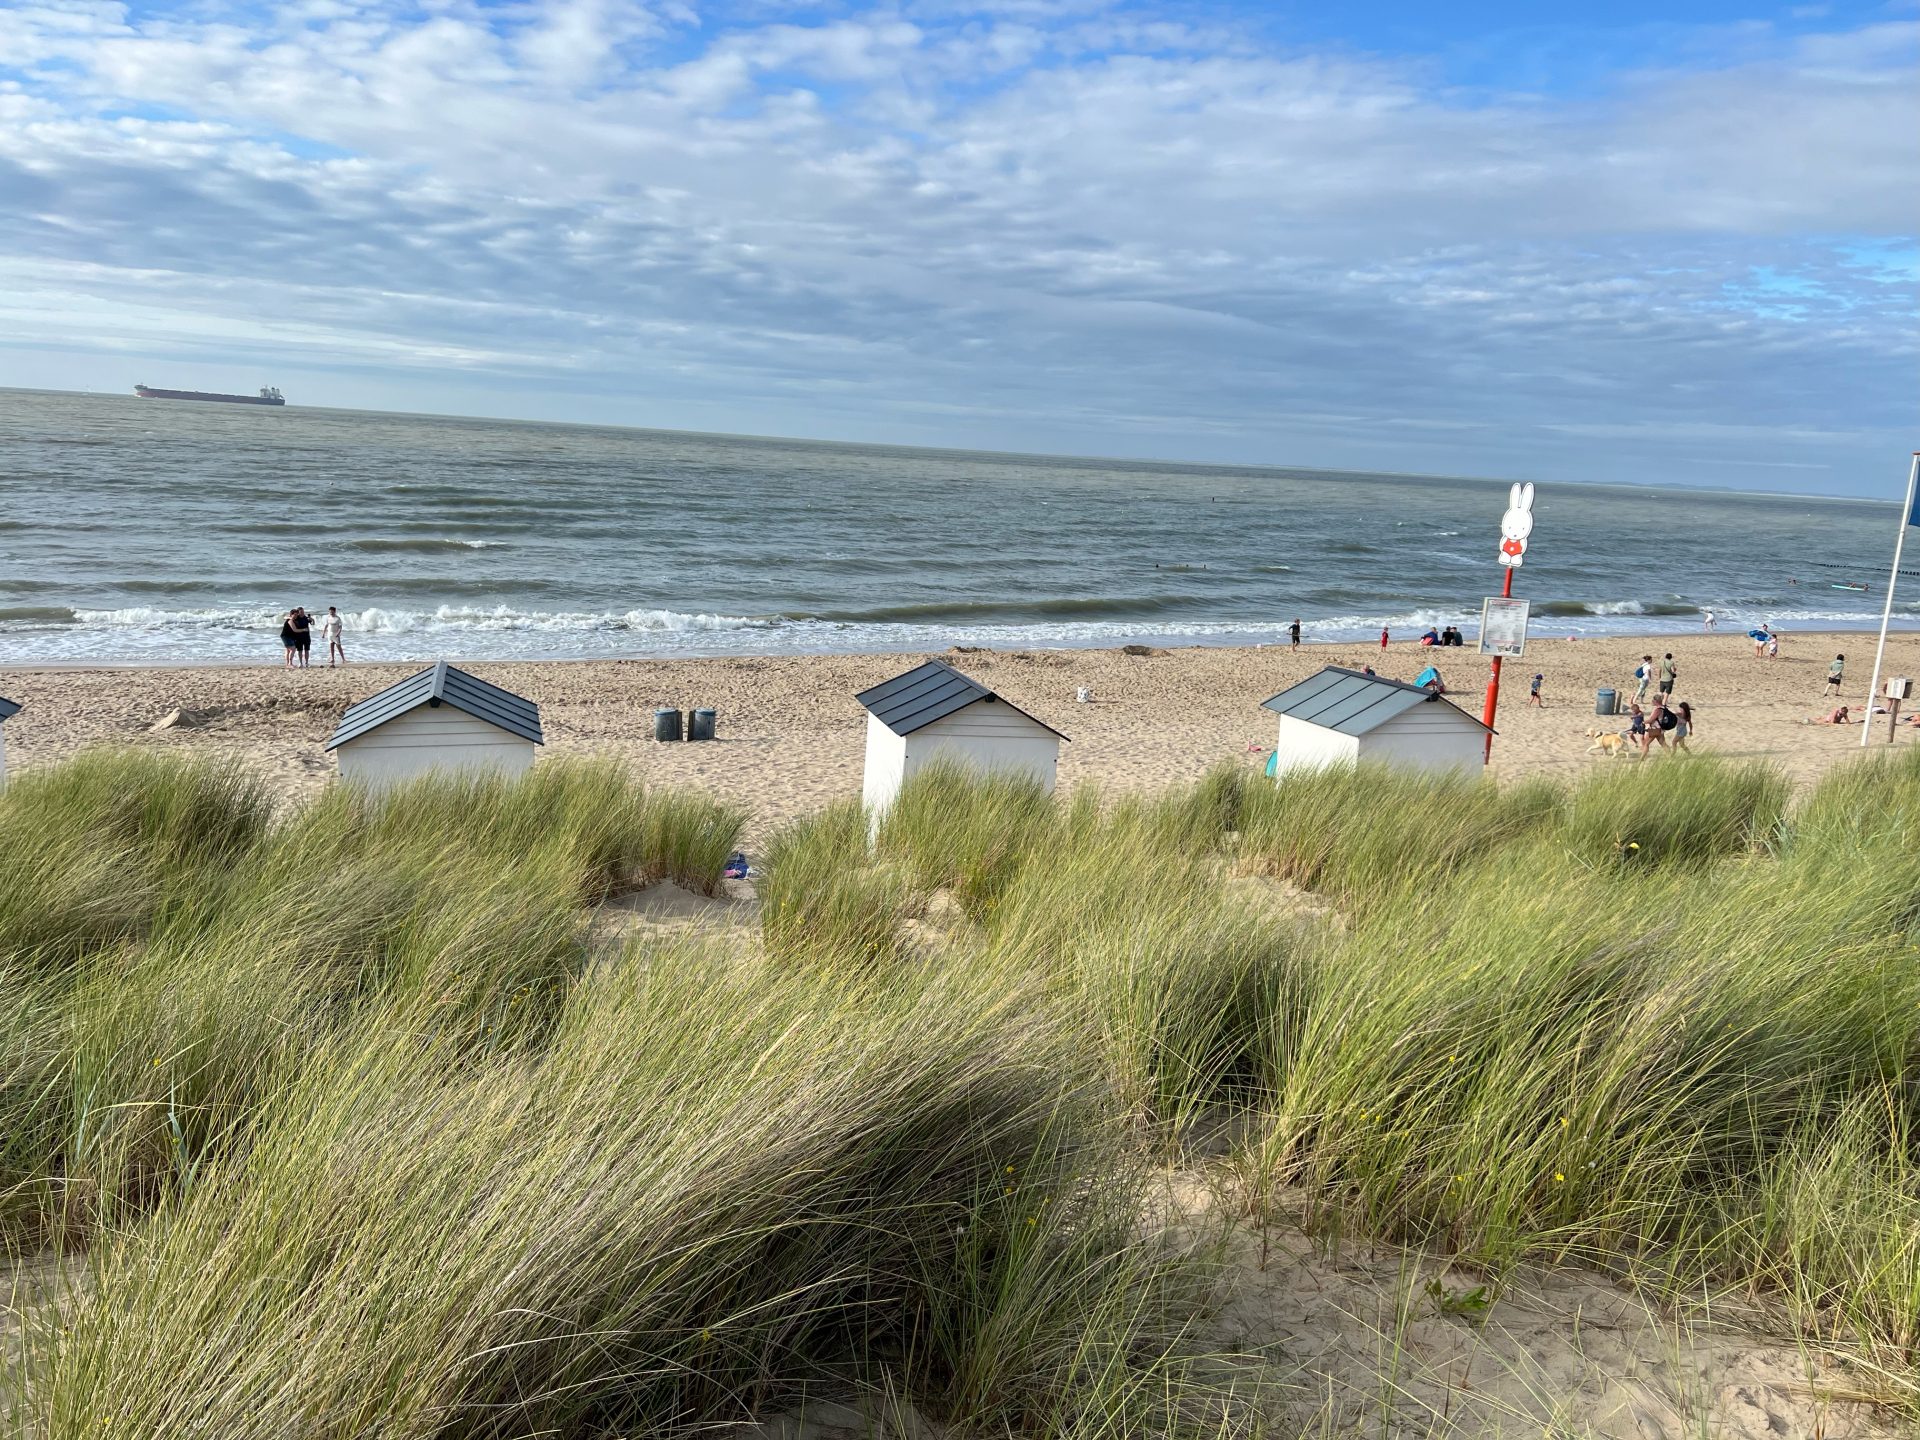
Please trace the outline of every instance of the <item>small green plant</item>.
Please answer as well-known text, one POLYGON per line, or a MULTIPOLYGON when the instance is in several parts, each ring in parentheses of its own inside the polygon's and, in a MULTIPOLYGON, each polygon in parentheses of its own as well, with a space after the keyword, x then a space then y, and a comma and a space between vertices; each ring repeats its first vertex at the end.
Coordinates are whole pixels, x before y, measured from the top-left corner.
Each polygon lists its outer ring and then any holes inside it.
POLYGON ((1477 1285, 1466 1291, 1455 1291, 1447 1287, 1440 1278, 1436 1277, 1429 1280, 1424 1288, 1427 1296, 1441 1315, 1476 1320, 1484 1318, 1492 1303, 1486 1285, 1477 1285))

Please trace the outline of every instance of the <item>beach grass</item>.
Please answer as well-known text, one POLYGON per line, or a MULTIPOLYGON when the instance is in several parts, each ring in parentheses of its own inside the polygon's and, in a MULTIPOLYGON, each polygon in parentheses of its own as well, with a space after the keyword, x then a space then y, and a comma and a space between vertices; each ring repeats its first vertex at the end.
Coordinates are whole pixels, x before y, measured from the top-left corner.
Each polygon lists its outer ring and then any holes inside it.
POLYGON ((1794 803, 1772 771, 1678 758, 1565 786, 1492 784, 1364 768, 1268 782, 1234 766, 1163 797, 1048 796, 1035 785, 937 768, 912 780, 881 824, 848 802, 789 825, 759 857, 759 925, 595 948, 593 906, 661 878, 712 894, 741 819, 697 797, 647 790, 607 765, 544 765, 519 782, 436 779, 381 797, 344 787, 284 814, 244 774, 148 755, 97 754, 0 793, 0 832, 30 853, 0 886, 0 1248, 77 1266, 74 1290, 23 1331, 14 1427, 24 1436, 686 1434, 831 1398, 918 1411, 968 1434, 1075 1436, 1262 1434, 1259 1384, 1207 1355, 1220 1237, 1157 1202, 1164 1172, 1209 1176, 1238 1215, 1411 1244, 1501 1278, 1522 1262, 1600 1267, 1676 1296, 1737 1290, 1800 1342, 1843 1357, 1861 1390, 1920 1419, 1920 855, 1920 763, 1905 755, 1841 769, 1794 803))

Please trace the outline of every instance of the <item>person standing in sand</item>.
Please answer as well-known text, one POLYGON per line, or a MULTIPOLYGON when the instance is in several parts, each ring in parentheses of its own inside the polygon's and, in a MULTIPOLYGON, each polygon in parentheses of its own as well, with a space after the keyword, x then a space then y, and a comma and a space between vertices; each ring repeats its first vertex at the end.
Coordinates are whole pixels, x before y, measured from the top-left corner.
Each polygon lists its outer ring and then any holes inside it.
POLYGON ((1655 672, 1652 655, 1648 654, 1643 656, 1642 663, 1634 670, 1634 677, 1637 682, 1634 697, 1635 705, 1644 704, 1653 681, 1655 672))
POLYGON ((1663 700, 1670 703, 1677 676, 1677 667, 1671 652, 1666 652, 1658 670, 1658 691, 1663 700))
POLYGON ((1531 678, 1529 690, 1529 705, 1544 708, 1542 696, 1542 687, 1545 676, 1541 673, 1535 673, 1531 678))
POLYGON ((1301 644, 1301 621, 1296 617, 1291 623, 1289 628, 1290 640, 1290 647, 1297 650, 1301 644))
POLYGON ((334 668, 337 659, 340 664, 344 664, 346 659, 342 642, 343 622, 335 606, 329 605, 327 614, 320 622, 320 632, 328 647, 328 668, 334 668))
POLYGON ((1844 653, 1837 654, 1830 664, 1826 682, 1825 693, 1828 697, 1837 698, 1843 686, 1844 664, 1844 653))
POLYGON ((295 635, 295 654, 299 668, 307 668, 310 662, 312 619, 303 607, 295 606, 290 614, 289 623, 295 635))
POLYGON ((1383 652, 1388 648, 1389 640, 1389 629, 1383 625, 1380 635, 1380 647, 1383 652))
POLYGON ((293 625, 293 612, 289 611, 283 618, 280 631, 280 637, 285 653, 284 668, 293 668, 298 642, 298 637, 293 625))

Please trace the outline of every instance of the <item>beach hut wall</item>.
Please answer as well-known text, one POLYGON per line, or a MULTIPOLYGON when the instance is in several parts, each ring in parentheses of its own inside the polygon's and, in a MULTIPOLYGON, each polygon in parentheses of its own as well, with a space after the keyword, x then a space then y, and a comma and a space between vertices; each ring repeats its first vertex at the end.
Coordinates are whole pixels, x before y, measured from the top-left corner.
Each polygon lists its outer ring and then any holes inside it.
POLYGON ((342 778, 377 786, 392 785, 434 771, 484 771, 517 776, 532 767, 536 748, 545 741, 536 704, 442 661, 348 708, 325 748, 336 755, 342 778))
POLYGON ((1264 701, 1262 707, 1279 715, 1274 772, 1368 761, 1422 768, 1478 769, 1483 765, 1488 726, 1431 690, 1384 677, 1331 666, 1264 701))
POLYGON ((855 697, 869 713, 862 800, 876 814, 891 805, 902 784, 920 769, 939 758, 982 770, 1030 774, 1051 791, 1056 778, 1059 747, 1067 737, 941 660, 933 660, 860 693, 855 697))

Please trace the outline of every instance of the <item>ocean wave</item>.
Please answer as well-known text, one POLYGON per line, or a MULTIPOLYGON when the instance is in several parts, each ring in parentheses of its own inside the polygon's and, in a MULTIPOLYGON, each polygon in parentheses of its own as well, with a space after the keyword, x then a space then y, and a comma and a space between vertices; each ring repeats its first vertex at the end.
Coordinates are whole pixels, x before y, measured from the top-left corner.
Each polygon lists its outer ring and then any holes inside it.
POLYGON ((348 632, 376 635, 400 635, 439 631, 519 631, 574 632, 616 631, 677 633, 758 628, 774 623, 769 619, 656 609, 635 609, 622 612, 554 612, 520 611, 505 605, 490 608, 443 605, 430 612, 371 608, 343 615, 348 632))
POLYGON ((1614 617, 1627 616, 1669 617, 1700 615, 1705 607, 1685 602, 1671 601, 1644 602, 1635 600, 1596 602, 1572 600, 1543 601, 1534 607, 1534 612, 1541 616, 1564 617, 1614 617))
MULTIPOLYGON (((429 611, 374 607, 341 613, 346 631, 369 635, 402 635, 452 631, 531 631, 564 632, 622 631, 679 633, 763 627, 773 623, 768 619, 655 609, 634 609, 622 612, 548 612, 520 610, 503 604, 493 607, 443 605, 429 611)), ((277 630, 283 609, 191 608, 172 610, 143 606, 109 609, 47 610, 81 624, 102 627, 150 629, 277 630)), ((0 618, 16 612, 0 612, 0 618)))
POLYGON ((370 552, 395 552, 430 553, 461 549, 503 548, 507 542, 494 540, 435 537, 431 538, 364 538, 348 542, 352 548, 370 552))
POLYGON ((30 606, 0 607, 0 624, 8 623, 25 625, 64 624, 76 623, 76 614, 71 608, 60 606, 30 606))
POLYGON ((1184 606, 1208 604, 1206 597, 1176 594, 1163 596, 1062 598, 1028 601, 972 601, 932 602, 872 607, 868 609, 783 613, 779 619, 797 621, 825 621, 843 624, 948 623, 964 624, 984 620, 1020 621, 1034 617, 1059 619, 1110 617, 1118 618, 1176 610, 1184 606))

